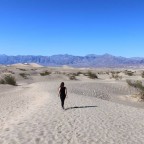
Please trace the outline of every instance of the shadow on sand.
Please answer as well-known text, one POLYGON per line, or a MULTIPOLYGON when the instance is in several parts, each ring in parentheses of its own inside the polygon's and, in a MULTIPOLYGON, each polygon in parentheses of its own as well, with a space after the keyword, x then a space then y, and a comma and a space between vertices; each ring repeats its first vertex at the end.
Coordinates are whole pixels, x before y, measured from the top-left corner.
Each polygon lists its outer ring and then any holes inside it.
POLYGON ((65 110, 75 109, 82 108, 90 108, 99 107, 97 106, 77 106, 73 107, 65 108, 65 110))

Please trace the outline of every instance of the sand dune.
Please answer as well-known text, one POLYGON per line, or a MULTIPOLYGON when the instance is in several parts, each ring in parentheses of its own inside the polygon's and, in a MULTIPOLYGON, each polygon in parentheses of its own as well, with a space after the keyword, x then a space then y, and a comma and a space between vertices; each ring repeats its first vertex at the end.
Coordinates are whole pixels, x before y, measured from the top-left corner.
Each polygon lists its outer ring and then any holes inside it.
POLYGON ((16 63, 18 64, 13 64, 10 66, 17 67, 32 67, 39 68, 44 66, 34 63, 27 63, 21 64, 23 63, 16 63))
POLYGON ((121 100, 121 96, 127 96, 134 93, 134 89, 130 91, 127 85, 124 81, 105 80, 100 79, 94 80, 82 79, 81 75, 79 80, 71 81, 65 78, 67 77, 60 74, 59 77, 53 74, 43 77, 37 74, 34 76, 29 75, 33 79, 30 84, 25 80, 17 79, 21 86, 0 85, 0 133, 0 144, 129 144, 143 144, 144 140, 144 114, 143 103, 131 102, 127 100, 121 100), (65 110, 61 109, 60 102, 57 91, 60 83, 63 79, 68 89, 68 97, 65 103, 65 110))

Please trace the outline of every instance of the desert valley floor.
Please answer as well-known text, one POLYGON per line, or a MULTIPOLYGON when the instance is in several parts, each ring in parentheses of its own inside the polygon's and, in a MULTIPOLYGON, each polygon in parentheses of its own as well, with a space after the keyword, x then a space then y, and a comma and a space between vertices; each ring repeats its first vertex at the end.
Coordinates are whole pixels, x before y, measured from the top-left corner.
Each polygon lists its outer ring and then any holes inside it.
POLYGON ((16 64, 9 66, 0 66, 0 74, 1 80, 6 75, 11 75, 15 78, 17 85, 15 86, 7 84, 0 84, 0 144, 144 144, 144 101, 139 97, 138 92, 135 88, 131 88, 127 83, 126 80, 130 80, 134 81, 139 80, 144 81, 141 75, 143 71, 142 69, 100 69, 72 68, 67 66, 54 68, 50 67, 45 67, 35 64, 16 64), (59 86, 62 81, 64 81, 68 91, 68 96, 65 101, 65 110, 61 109, 60 100, 58 96, 58 90, 59 86), (98 75, 96 79, 94 74, 98 75))

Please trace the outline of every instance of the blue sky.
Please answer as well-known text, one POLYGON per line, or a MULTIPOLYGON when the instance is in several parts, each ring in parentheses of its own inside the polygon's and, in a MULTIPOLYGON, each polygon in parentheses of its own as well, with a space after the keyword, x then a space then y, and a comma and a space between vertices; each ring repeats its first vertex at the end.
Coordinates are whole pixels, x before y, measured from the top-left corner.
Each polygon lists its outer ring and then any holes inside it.
POLYGON ((100 54, 109 53, 117 56, 134 57, 144 57, 144 0, 0 0, 0 54, 15 55, 47 55, 64 54, 81 55, 83 56, 89 54, 100 54))

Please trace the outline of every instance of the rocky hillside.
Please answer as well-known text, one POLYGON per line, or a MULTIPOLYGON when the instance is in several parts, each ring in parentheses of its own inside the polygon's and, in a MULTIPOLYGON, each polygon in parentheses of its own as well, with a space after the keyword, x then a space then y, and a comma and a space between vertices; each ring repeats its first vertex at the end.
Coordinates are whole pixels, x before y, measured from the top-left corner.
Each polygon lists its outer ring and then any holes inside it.
POLYGON ((36 63, 47 66, 60 66, 65 65, 77 67, 119 67, 136 66, 143 66, 144 64, 144 58, 130 58, 118 57, 107 54, 101 55, 96 55, 92 54, 84 56, 76 56, 70 55, 64 54, 66 55, 62 55, 44 56, 35 56, 31 55, 23 56, 22 55, 14 56, 0 55, 0 64, 6 65, 18 63, 36 63))

